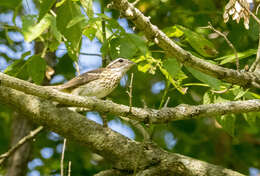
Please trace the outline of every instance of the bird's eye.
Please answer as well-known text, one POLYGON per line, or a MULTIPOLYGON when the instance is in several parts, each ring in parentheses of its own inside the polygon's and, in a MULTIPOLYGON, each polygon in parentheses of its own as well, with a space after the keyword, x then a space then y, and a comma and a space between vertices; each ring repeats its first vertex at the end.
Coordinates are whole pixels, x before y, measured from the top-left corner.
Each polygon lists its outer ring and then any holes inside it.
POLYGON ((118 61, 122 63, 123 61, 123 59, 118 59, 120 60, 118 61))

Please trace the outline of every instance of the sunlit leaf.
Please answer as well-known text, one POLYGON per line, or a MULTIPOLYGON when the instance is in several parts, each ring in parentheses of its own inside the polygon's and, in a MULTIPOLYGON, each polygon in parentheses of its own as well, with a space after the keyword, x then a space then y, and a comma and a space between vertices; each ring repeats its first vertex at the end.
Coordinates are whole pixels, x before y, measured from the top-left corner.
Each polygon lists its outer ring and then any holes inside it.
POLYGON ((255 126, 256 122, 256 117, 259 116, 259 112, 250 112, 248 113, 243 113, 243 116, 246 121, 247 121, 250 126, 255 126))
POLYGON ((80 2, 84 8, 89 18, 93 17, 94 15, 94 13, 92 8, 93 4, 92 6, 92 0, 80 0, 80 2))
POLYGON ((97 31, 97 29, 95 27, 91 26, 86 28, 85 28, 83 32, 83 34, 87 37, 92 41, 95 37, 95 35, 97 31))
POLYGON ((213 88, 217 90, 219 90, 221 85, 221 81, 215 78, 201 72, 194 69, 190 67, 187 67, 186 65, 187 70, 196 78, 201 81, 207 84, 213 88))
POLYGON ((206 92, 203 96, 203 104, 210 104, 211 102, 211 96, 210 92, 206 92))
POLYGON ((80 17, 77 16, 75 17, 70 21, 69 22, 66 27, 66 28, 70 28, 76 24, 82 22, 86 20, 85 16, 78 16, 80 17))
MULTIPOLYGON (((217 58, 214 60, 220 61, 221 59, 220 65, 223 65, 227 63, 231 63, 236 62, 236 58, 235 54, 229 54, 231 55, 222 56, 224 57, 217 58)), ((250 57, 251 56, 256 54, 257 50, 253 49, 250 49, 244 52, 239 52, 237 53, 238 57, 239 60, 250 57)))
POLYGON ((46 64, 45 60, 38 55, 34 55, 29 58, 27 62, 28 62, 27 67, 27 71, 29 75, 36 84, 41 84, 44 78, 46 69, 46 64))
POLYGON ((22 32, 26 41, 29 42, 30 42, 38 37, 47 29, 48 29, 51 23, 51 16, 52 15, 46 14, 39 23, 35 24, 36 20, 36 17, 31 15, 24 16, 22 19, 23 24, 22 28, 22 32))
POLYGON ((169 73, 174 77, 176 78, 177 77, 179 72, 181 71, 181 67, 178 61, 174 58, 170 58, 163 61, 163 63, 164 68, 166 68, 169 73))
POLYGON ((23 53, 20 59, 15 61, 7 67, 4 71, 4 73, 9 75, 12 76, 22 79, 27 79, 28 77, 28 75, 26 69, 26 61, 23 59, 27 56, 31 54, 31 52, 29 51, 24 53, 23 53))
POLYGON ((50 31, 52 34, 56 39, 58 41, 61 43, 62 41, 62 34, 58 31, 56 23, 56 18, 52 16, 51 18, 51 22, 50 31))
POLYGON ((233 114, 229 114, 231 115, 222 115, 221 117, 217 117, 216 119, 217 121, 223 128, 227 133, 234 137, 235 128, 236 116, 233 114))
POLYGON ((149 63, 145 63, 147 64, 138 64, 138 70, 144 72, 145 73, 149 71, 149 70, 154 66, 149 63))
POLYGON ((47 14, 52 7, 56 1, 57 0, 43 0, 41 4, 40 2, 40 8, 38 20, 39 21, 47 14))
POLYGON ((218 53, 216 49, 215 48, 214 44, 208 40, 203 36, 197 33, 190 30, 189 29, 179 25, 176 26, 180 29, 180 30, 184 32, 185 38, 187 41, 191 46, 194 49, 200 54, 205 57, 215 57, 218 53))
POLYGON ((67 0, 64 4, 57 9, 57 28, 66 39, 65 43, 68 50, 69 55, 71 56, 73 60, 77 60, 78 53, 80 48, 82 33, 82 32, 84 25, 80 23, 77 23, 72 26, 68 28, 67 27, 71 20, 74 19, 78 18, 82 19, 83 14, 81 12, 79 5, 75 2, 73 2, 69 0, 67 0))
POLYGON ((170 26, 172 27, 168 27, 163 30, 164 33, 169 37, 174 37, 178 38, 182 36, 183 36, 184 32, 175 26, 170 26))

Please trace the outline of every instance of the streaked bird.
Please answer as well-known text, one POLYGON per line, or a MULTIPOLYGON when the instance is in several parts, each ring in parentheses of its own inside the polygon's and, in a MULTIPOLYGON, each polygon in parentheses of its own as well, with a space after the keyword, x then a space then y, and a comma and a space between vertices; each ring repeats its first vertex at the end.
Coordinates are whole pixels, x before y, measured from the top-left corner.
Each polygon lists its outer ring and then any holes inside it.
POLYGON ((101 98, 105 97, 113 91, 117 86, 123 76, 134 64, 135 63, 127 59, 119 58, 110 63, 104 68, 100 68, 90 71, 84 73, 80 75, 61 85, 55 86, 51 86, 51 88, 53 88, 70 93, 74 95, 87 96, 101 98))

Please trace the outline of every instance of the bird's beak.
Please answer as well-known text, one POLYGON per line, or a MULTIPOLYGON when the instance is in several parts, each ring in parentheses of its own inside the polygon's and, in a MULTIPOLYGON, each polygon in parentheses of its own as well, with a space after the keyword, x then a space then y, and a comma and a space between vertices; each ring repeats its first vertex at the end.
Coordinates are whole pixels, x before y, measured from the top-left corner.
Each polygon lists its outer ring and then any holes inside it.
POLYGON ((135 65, 136 63, 130 60, 128 60, 129 64, 131 65, 135 65))

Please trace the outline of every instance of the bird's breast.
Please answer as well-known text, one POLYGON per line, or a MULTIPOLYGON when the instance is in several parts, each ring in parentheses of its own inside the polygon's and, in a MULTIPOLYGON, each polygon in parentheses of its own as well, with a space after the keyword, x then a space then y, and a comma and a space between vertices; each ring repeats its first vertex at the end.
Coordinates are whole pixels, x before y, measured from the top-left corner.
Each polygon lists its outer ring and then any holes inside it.
POLYGON ((85 96, 89 96, 93 97, 102 98, 106 96, 112 92, 117 86, 122 76, 119 74, 107 74, 103 73, 105 74, 101 74, 100 78, 96 80, 90 82, 77 88, 72 91, 72 94, 76 95, 85 96))

